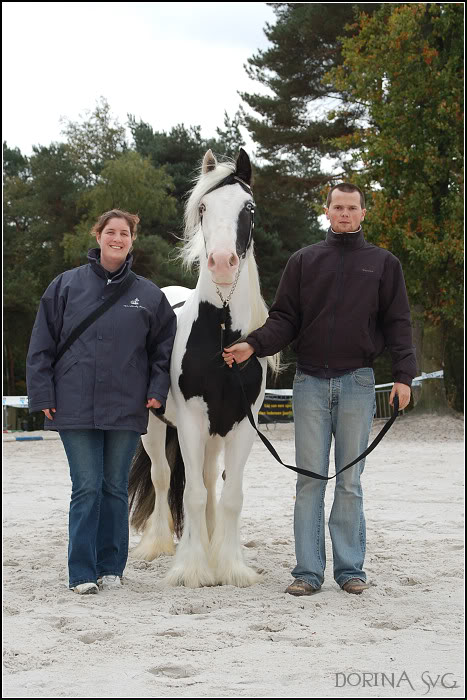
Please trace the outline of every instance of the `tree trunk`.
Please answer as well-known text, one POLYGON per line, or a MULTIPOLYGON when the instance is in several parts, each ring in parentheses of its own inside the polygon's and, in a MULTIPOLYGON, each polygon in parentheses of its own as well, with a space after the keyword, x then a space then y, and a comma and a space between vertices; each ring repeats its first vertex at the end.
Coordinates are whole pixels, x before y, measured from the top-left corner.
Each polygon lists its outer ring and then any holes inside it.
MULTIPOLYGON (((416 341, 420 344, 417 350, 417 360, 420 372, 427 374, 444 369, 445 337, 443 326, 439 324, 435 326, 425 321, 423 328, 417 327, 421 319, 416 313, 414 323, 416 341)), ((444 379, 424 379, 421 384, 421 390, 415 403, 415 407, 411 414, 429 413, 434 414, 443 414, 452 413, 447 401, 444 383, 444 379)))
POLYGON ((5 343, 5 348, 6 374, 8 395, 16 395, 15 385, 15 381, 14 362, 13 354, 9 343, 5 343))

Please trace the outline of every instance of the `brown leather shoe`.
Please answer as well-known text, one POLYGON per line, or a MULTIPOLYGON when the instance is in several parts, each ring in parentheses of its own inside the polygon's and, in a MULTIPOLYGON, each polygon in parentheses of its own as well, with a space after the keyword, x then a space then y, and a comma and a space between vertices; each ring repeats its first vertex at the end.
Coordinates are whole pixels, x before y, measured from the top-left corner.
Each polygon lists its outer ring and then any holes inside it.
POLYGON ((360 594, 371 586, 360 579, 356 578, 352 578, 345 583, 341 588, 348 593, 353 594, 360 594))
POLYGON ((319 588, 315 588, 308 583, 304 581, 299 579, 295 579, 285 590, 286 593, 296 596, 306 596, 311 595, 319 591, 319 588))

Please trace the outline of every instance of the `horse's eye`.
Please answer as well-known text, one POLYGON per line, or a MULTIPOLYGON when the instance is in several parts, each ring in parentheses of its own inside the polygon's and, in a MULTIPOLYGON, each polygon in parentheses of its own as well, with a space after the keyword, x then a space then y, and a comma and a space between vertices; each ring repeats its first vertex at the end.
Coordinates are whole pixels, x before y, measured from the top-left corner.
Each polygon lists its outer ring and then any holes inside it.
POLYGON ((201 215, 205 212, 206 208, 204 204, 200 204, 199 207, 199 214, 201 215))
POLYGON ((248 210, 252 213, 254 213, 254 207, 253 203, 249 202, 245 205, 245 206, 247 210, 248 210))

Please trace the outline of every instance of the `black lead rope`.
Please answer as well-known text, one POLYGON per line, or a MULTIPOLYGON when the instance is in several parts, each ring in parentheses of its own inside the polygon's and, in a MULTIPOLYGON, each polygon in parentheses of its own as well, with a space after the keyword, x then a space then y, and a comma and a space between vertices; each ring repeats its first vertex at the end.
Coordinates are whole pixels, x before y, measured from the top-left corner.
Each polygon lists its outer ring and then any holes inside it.
POLYGON ((223 302, 223 305, 221 313, 221 319, 220 323, 221 331, 221 342, 220 347, 221 353, 223 352, 224 348, 224 340, 227 318, 228 306, 227 302, 223 302))
POLYGON ((398 415, 399 402, 397 394, 394 397, 394 407, 393 414, 371 444, 363 453, 331 477, 327 477, 308 470, 301 469, 295 466, 288 465, 283 462, 274 448, 268 440, 257 428, 245 393, 240 370, 235 361, 231 367, 238 379, 243 398, 244 407, 250 423, 260 438, 263 443, 276 460, 285 467, 297 473, 310 477, 326 481, 335 478, 339 474, 359 462, 372 452, 383 438, 395 421, 398 415))

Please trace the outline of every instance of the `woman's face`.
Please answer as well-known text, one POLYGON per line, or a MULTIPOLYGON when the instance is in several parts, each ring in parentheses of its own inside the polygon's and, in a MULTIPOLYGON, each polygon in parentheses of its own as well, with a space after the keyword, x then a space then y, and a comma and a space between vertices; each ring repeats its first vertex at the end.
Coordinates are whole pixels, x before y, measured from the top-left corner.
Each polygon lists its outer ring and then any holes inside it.
POLYGON ((112 272, 118 269, 124 262, 131 247, 133 240, 128 222, 123 218, 115 217, 109 220, 101 233, 96 236, 99 245, 101 249, 101 265, 107 270, 112 272))

